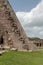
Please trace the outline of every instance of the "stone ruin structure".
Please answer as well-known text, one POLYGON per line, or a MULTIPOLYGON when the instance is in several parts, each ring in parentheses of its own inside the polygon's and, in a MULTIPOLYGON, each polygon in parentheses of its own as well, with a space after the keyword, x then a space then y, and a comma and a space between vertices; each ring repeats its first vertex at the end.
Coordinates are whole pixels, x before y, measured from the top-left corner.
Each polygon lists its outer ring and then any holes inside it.
POLYGON ((15 13, 12 9, 11 5, 9 4, 8 0, 0 0, 0 51, 2 48, 2 50, 15 48, 16 50, 21 51, 25 51, 26 50, 27 51, 32 50, 33 51, 37 51, 38 50, 36 46, 30 42, 29 42, 27 37, 18 19, 15 13))

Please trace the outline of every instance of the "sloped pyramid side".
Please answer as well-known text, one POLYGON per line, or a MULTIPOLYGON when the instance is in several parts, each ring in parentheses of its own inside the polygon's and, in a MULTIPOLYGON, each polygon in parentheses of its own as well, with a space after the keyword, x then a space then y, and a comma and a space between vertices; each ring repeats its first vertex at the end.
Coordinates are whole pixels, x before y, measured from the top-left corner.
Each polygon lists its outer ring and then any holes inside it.
POLYGON ((4 41, 7 41, 4 43, 6 46, 6 42, 8 46, 10 46, 11 49, 13 47, 16 48, 20 51, 26 50, 30 50, 37 51, 38 50, 36 46, 33 44, 33 45, 29 42, 27 37, 18 19, 15 13, 12 9, 11 5, 9 4, 8 0, 0 0, 0 22, 4 28, 4 30, 5 34, 2 36, 6 35, 5 36, 4 41))

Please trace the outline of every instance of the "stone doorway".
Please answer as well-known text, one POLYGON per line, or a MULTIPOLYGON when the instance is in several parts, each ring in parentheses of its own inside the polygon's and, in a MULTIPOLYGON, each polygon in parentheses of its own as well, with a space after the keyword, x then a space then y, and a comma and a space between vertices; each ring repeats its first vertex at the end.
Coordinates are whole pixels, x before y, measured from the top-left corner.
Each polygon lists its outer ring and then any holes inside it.
POLYGON ((4 42, 3 35, 1 35, 0 40, 0 45, 3 45, 4 42))
POLYGON ((0 50, 4 49, 3 48, 4 42, 3 35, 1 35, 0 38, 0 50))

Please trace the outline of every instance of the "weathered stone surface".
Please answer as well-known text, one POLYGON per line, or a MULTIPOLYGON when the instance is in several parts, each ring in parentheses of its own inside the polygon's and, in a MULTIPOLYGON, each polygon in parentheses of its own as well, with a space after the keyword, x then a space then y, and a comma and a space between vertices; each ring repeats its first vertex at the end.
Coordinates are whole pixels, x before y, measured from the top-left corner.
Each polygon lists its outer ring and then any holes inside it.
POLYGON ((37 48, 35 45, 33 45, 29 42, 27 37, 18 19, 15 13, 12 9, 12 8, 9 3, 8 0, 0 0, 0 38, 2 41, 1 37, 2 35, 3 41, 3 45, 0 41, 1 44, 0 45, 6 49, 7 48, 11 48, 9 49, 13 48, 17 48, 18 50, 19 51, 28 50, 26 51, 33 50, 33 51, 38 49, 37 48), (34 50, 34 48, 35 48, 35 49, 34 50))

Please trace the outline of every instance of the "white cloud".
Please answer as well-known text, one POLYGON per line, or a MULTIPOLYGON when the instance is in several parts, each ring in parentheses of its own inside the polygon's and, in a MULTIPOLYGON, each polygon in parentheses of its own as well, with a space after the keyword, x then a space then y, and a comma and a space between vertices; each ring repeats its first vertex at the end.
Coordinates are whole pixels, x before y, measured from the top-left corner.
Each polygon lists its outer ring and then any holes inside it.
POLYGON ((41 2, 34 8, 29 12, 16 12, 16 14, 18 17, 20 21, 24 28, 24 29, 28 35, 29 36, 34 36, 38 37, 43 38, 43 35, 40 34, 43 33, 43 32, 40 31, 43 31, 43 0, 41 0, 41 2))
POLYGON ((38 34, 43 35, 43 31, 42 31, 38 34))

